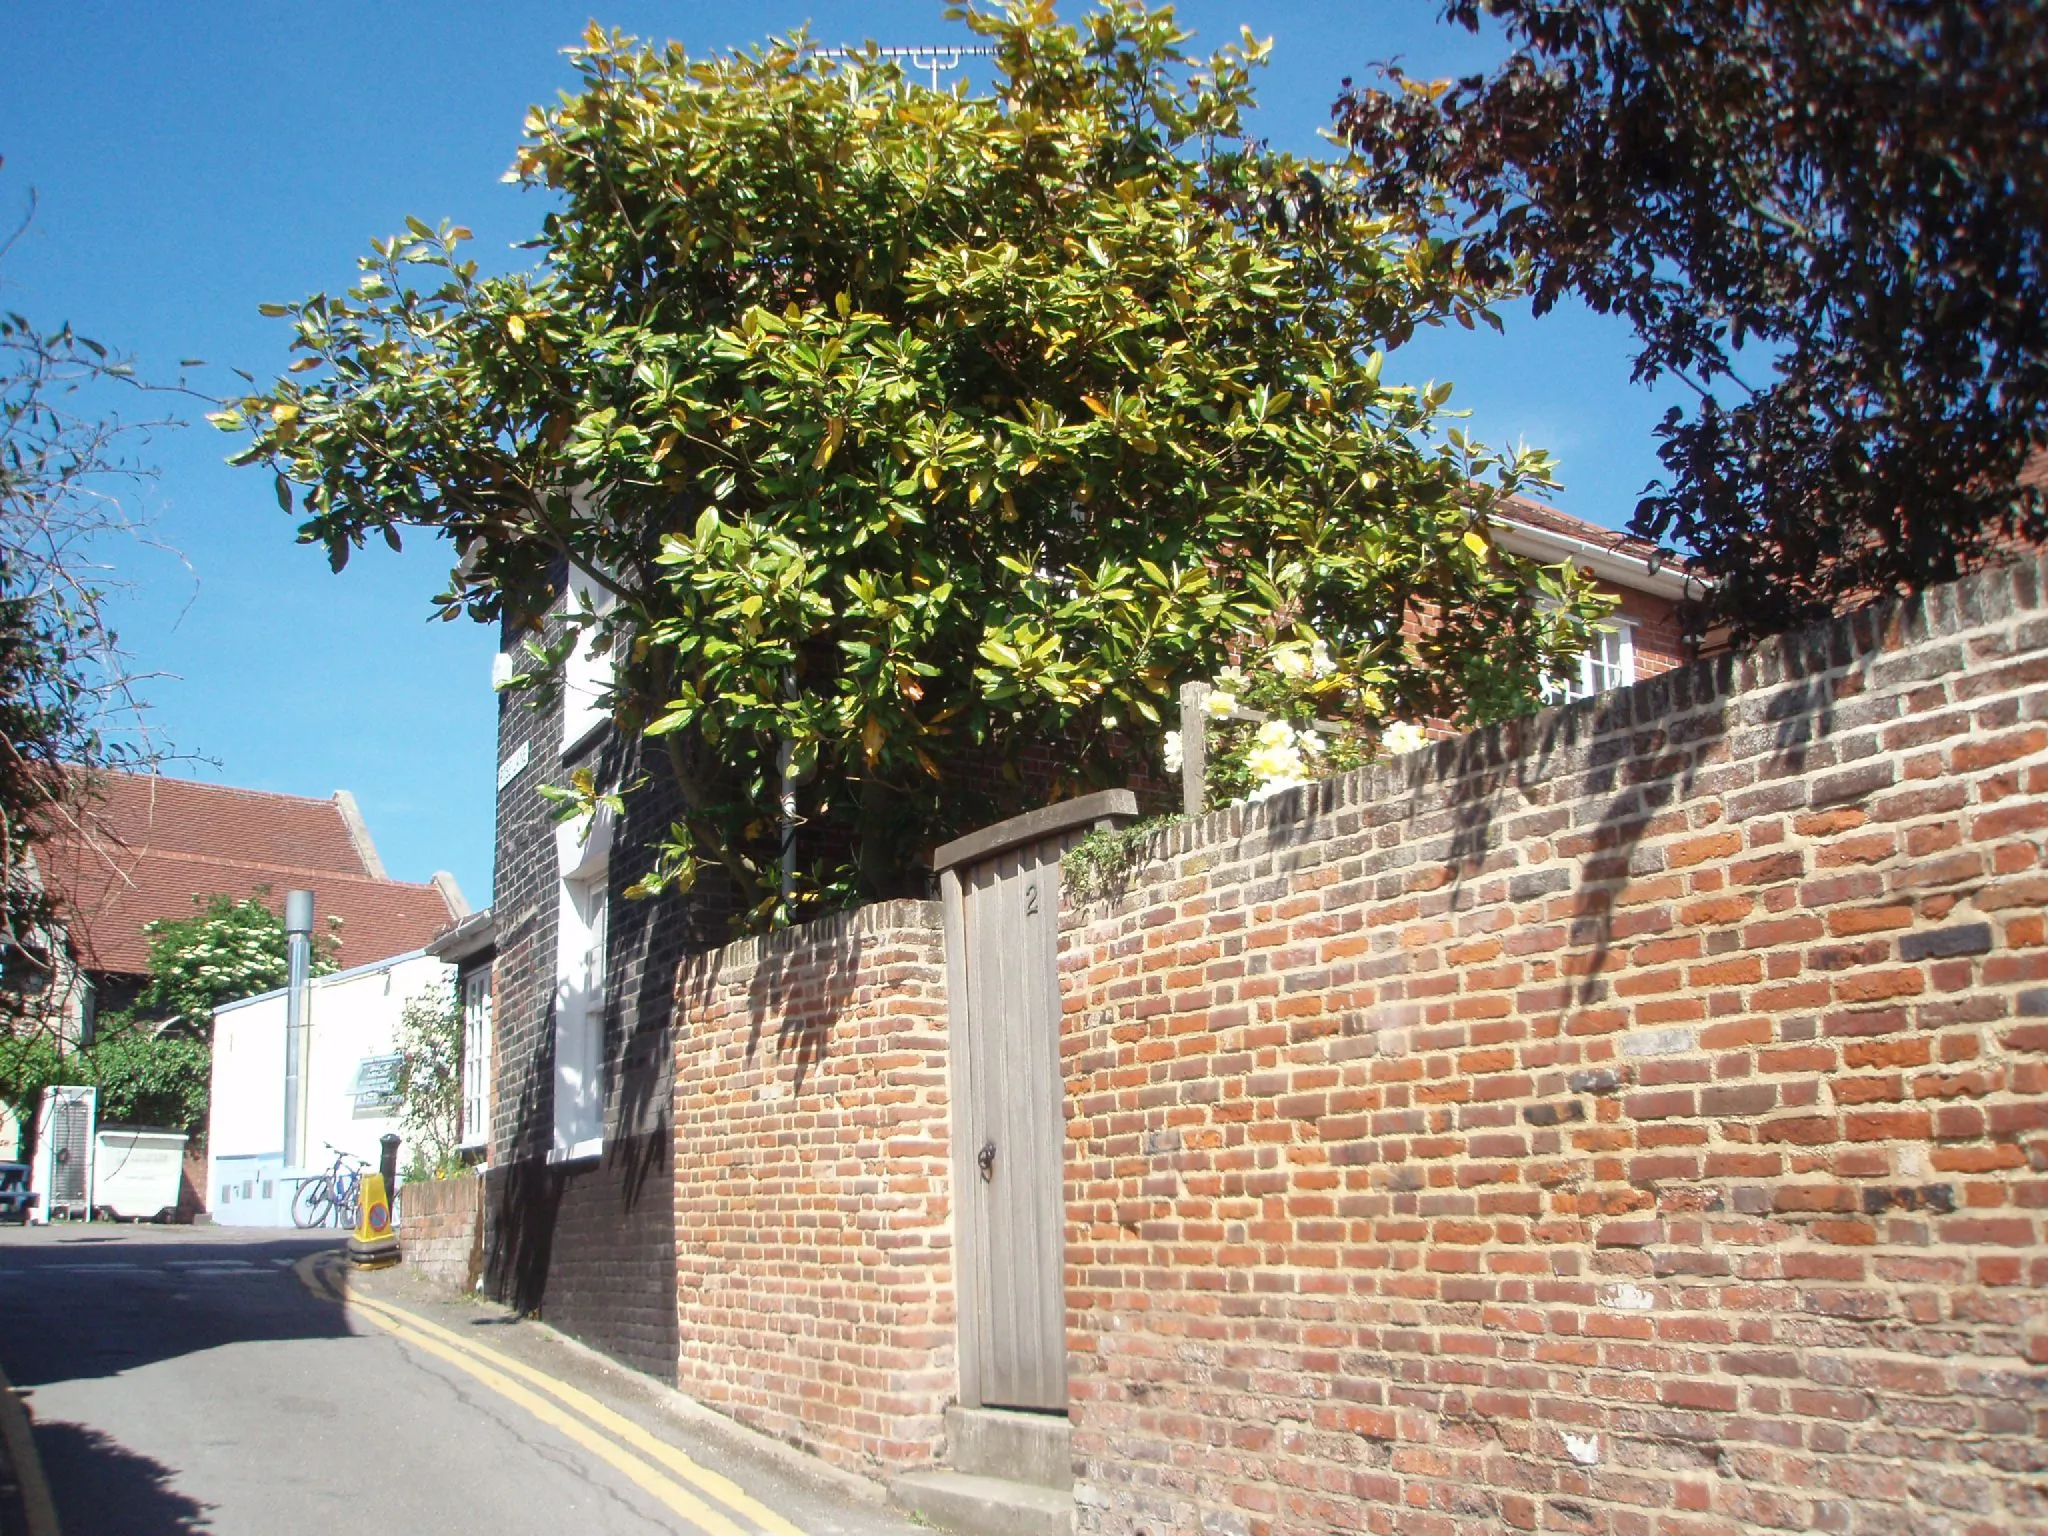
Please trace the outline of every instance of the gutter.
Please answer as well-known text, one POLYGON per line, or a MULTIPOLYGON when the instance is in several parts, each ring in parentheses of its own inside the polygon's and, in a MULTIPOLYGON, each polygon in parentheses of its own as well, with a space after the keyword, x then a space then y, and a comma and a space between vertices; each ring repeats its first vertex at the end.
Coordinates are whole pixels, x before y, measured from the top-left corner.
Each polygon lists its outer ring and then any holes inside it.
POLYGON ((1674 556, 1652 570, 1647 558, 1623 554, 1594 542, 1500 518, 1490 519, 1490 531, 1495 544, 1506 552, 1548 564, 1570 563, 1590 569, 1596 576, 1623 587, 1677 601, 1695 597, 1713 584, 1692 573, 1674 556))
POLYGON ((462 961, 492 946, 496 938, 493 908, 486 909, 470 914, 436 936, 425 947, 425 952, 434 958, 453 963, 462 961))

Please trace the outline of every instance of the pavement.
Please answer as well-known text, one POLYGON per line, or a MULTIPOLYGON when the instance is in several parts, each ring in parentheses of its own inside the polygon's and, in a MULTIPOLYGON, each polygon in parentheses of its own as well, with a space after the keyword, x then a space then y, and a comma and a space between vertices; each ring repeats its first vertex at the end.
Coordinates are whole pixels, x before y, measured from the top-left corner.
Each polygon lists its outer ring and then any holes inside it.
MULTIPOLYGON (((427 1286, 405 1269, 350 1274, 331 1233, 92 1225, 0 1230, 0 1366, 33 1422, 33 1444, 64 1536, 355 1536, 375 1531, 600 1536, 685 1532, 723 1536, 908 1536, 917 1528, 883 1505, 880 1488, 753 1433, 540 1325, 427 1286)), ((22 1523, 22 1467, 0 1471, 4 1535, 55 1536, 22 1523)), ((0 1460, 7 1460, 6 1412, 0 1410, 0 1460)))

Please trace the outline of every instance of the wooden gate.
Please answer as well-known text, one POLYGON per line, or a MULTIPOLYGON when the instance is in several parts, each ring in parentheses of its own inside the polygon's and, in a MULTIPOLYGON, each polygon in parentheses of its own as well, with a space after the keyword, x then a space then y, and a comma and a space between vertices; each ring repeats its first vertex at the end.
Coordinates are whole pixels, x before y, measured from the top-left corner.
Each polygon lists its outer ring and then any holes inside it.
POLYGON ((942 846, 935 855, 944 901, 948 980, 960 1395, 963 1405, 1063 1411, 1067 1408, 1064 1287, 1063 1090, 1059 1043, 1061 1013, 1057 973, 1061 854, 1092 827, 1137 814, 1129 791, 1109 791, 1043 808, 942 846))

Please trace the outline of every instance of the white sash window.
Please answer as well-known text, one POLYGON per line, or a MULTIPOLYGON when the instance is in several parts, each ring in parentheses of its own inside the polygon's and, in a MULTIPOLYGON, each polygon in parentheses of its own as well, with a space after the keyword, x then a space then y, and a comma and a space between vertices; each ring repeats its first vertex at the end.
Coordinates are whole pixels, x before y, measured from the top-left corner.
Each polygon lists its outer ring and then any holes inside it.
POLYGON ((1575 681, 1553 684, 1545 693, 1545 703, 1563 703, 1588 698, 1634 683, 1633 623, 1617 618, 1608 618, 1595 629, 1589 649, 1579 658, 1579 676, 1575 681))
POLYGON ((491 973, 487 967, 471 974, 464 982, 462 1001, 463 1035, 461 1066, 461 1146, 466 1149, 486 1147, 490 1136, 489 1109, 489 1087, 491 1075, 491 973))
POLYGON ((602 1149, 604 1114, 603 1053, 610 855, 614 816, 603 809, 594 815, 557 827, 557 851, 561 875, 558 907, 555 1027, 554 1134, 550 1160, 563 1161, 598 1156, 602 1149))
MULTIPOLYGON (((588 623, 577 631, 574 647, 562 665, 562 750, 567 755, 610 719, 605 701, 615 678, 615 648, 598 649, 602 627, 599 623, 588 623)), ((583 573, 571 567, 565 613, 603 617, 616 605, 616 596, 583 573)))

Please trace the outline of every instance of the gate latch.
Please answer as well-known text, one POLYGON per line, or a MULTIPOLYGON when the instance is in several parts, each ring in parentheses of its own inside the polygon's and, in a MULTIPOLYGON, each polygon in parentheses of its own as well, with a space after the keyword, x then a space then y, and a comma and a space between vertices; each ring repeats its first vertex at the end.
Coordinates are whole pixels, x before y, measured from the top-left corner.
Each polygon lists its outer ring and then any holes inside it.
POLYGON ((981 1177, 984 1182, 992 1182, 995 1162, 997 1154, 997 1147, 993 1140, 988 1140, 976 1155, 976 1161, 979 1168, 981 1177))

